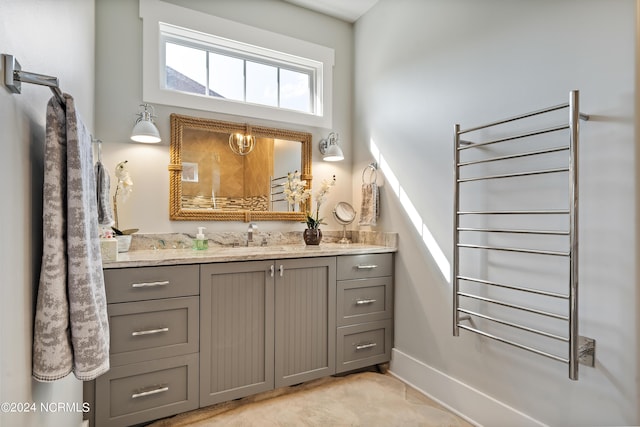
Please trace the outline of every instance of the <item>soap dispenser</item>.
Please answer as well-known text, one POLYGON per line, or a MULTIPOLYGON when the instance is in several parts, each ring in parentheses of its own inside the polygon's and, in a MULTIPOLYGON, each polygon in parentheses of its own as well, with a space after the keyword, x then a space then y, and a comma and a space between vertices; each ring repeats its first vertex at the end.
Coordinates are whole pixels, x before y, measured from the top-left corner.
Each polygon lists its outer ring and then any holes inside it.
POLYGON ((206 239, 204 233, 205 227, 198 227, 198 233, 196 234, 196 238, 194 242, 194 249, 197 250, 204 250, 208 249, 208 239, 206 239))

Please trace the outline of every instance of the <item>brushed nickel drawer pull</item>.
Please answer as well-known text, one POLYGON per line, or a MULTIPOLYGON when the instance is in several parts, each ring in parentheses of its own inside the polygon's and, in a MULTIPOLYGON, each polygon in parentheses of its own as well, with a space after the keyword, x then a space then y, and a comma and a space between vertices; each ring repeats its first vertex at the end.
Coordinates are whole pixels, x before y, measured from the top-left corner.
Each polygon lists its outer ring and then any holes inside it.
POLYGON ((149 330, 137 331, 132 332, 131 336, 140 336, 149 335, 167 332, 169 331, 169 327, 166 327, 162 328, 149 330))
POLYGON ((358 265, 355 267, 359 270, 367 270, 374 269, 378 267, 378 265, 373 264, 369 264, 367 265, 358 265))
POLYGON ((375 303, 378 300, 374 299, 358 299, 355 304, 358 305, 363 305, 375 303))
POLYGON ((372 342, 372 343, 356 345, 356 351, 375 347, 378 345, 374 342, 372 342))
POLYGON ((169 285, 170 281, 158 281, 154 282, 150 282, 134 283, 130 286, 133 288, 140 288, 153 287, 164 286, 169 285))
POLYGON ((270 277, 273 278, 274 276, 274 272, 275 268, 273 264, 270 267, 270 277))
POLYGON ((147 396, 156 394, 166 392, 169 390, 169 386, 161 386, 161 387, 147 391, 138 393, 132 394, 131 398, 134 399, 147 396))

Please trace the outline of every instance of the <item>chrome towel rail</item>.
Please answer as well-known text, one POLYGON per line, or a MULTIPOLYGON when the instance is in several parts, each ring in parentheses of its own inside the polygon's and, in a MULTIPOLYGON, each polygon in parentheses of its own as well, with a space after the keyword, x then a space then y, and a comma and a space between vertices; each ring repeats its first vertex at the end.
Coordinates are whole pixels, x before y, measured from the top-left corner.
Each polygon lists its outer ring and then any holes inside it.
MULTIPOLYGON (((465 129, 455 124, 454 165, 454 228, 453 281, 453 335, 458 336, 461 329, 568 364, 570 380, 578 380, 578 364, 582 354, 594 355, 596 341, 578 336, 578 189, 579 119, 588 120, 589 116, 579 112, 579 91, 570 91, 568 102, 528 113, 465 129), (471 274, 462 274, 460 260, 462 251, 481 251, 486 260, 492 261, 491 254, 497 251, 519 254, 526 257, 556 257, 567 262, 568 288, 566 293, 507 283, 487 277, 475 277, 471 274), (566 207, 554 208, 543 206, 533 208, 496 210, 482 206, 479 210, 468 206, 481 199, 481 191, 490 191, 484 187, 473 195, 474 200, 461 200, 461 186, 473 183, 480 185, 494 180, 529 179, 550 174, 568 174, 566 207), (495 324, 504 326, 511 331, 522 331, 568 344, 566 357, 495 333, 488 328, 495 324), (549 239, 569 239, 566 250, 544 249, 533 247, 520 247, 520 241, 515 245, 478 243, 478 239, 489 239, 493 236, 507 236, 511 234, 549 239), (541 169, 510 171, 497 173, 482 170, 507 164, 515 160, 524 161, 546 155, 561 155, 567 151, 566 165, 541 169), (533 319, 545 318, 566 323, 566 336, 526 324, 518 315, 518 320, 504 318, 504 312, 496 315, 492 312, 500 307, 524 314, 533 319), (529 305, 530 301, 523 294, 547 301, 564 301, 567 314, 555 312, 529 305), (513 131, 512 128, 529 126, 554 119, 561 110, 568 110, 568 120, 558 125, 530 130, 513 131), (534 144, 546 138, 555 142, 568 131, 568 145, 522 149, 521 145, 534 144), (494 226, 497 218, 519 218, 534 220, 536 226, 494 226), (545 218, 555 218, 566 223, 566 227, 539 227, 540 221, 545 218), (509 302, 498 290, 520 294, 519 303, 509 302), (475 224, 460 225, 464 218, 476 218, 475 224), (475 236, 475 242, 461 242, 461 236, 475 236), (505 153, 500 152, 502 146, 509 146, 505 153), (476 168, 472 175, 467 168, 476 168), (472 133, 463 140, 460 136, 472 133), (482 326, 475 326, 476 319, 482 326), (460 209, 463 201, 466 209, 460 209), (473 305, 474 309, 462 305, 473 305), (461 159, 463 154, 469 158, 461 159)), ((532 258, 528 261, 545 263, 545 258, 532 258)), ((543 194, 533 200, 547 200, 543 194)), ((489 275, 488 269, 478 275, 489 275)), ((593 356, 588 361, 593 367, 593 356)), ((476 270, 483 261, 477 261, 476 270)))
POLYGON ((62 105, 66 104, 62 91, 59 88, 59 83, 57 77, 34 73, 22 70, 20 63, 15 58, 13 55, 3 54, 4 60, 4 80, 6 88, 12 93, 21 93, 21 82, 39 85, 48 86, 56 98, 62 105))

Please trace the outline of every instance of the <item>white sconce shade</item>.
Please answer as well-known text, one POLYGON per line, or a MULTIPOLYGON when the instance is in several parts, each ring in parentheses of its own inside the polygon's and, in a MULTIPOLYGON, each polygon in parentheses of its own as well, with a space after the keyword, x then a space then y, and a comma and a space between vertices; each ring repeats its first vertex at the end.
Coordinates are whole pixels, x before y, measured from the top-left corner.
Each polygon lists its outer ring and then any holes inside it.
POLYGON ((331 162, 341 161, 344 159, 344 155, 338 143, 338 136, 335 132, 331 132, 326 139, 320 140, 319 147, 320 152, 323 156, 323 160, 331 162))
POLYGON ((148 104, 140 104, 144 109, 144 111, 140 112, 137 120, 131 135, 131 140, 143 143, 159 143, 161 140, 159 132, 153 121, 153 107, 148 104))

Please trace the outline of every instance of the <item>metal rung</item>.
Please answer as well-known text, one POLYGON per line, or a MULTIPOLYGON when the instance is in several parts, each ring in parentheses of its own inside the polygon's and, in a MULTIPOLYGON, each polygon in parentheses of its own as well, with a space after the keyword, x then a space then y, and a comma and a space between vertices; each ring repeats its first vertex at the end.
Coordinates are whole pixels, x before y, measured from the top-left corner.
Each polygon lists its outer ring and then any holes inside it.
POLYGON ((561 214, 569 214, 571 211, 567 210, 514 210, 512 211, 458 211, 457 214, 460 215, 533 215, 554 214, 552 215, 561 214))
POLYGON ((458 179, 457 181, 460 183, 475 181, 493 179, 507 178, 518 177, 530 176, 555 173, 564 172, 568 172, 570 168, 554 168, 556 169, 551 169, 534 171, 514 173, 493 175, 477 177, 467 178, 458 179))
POLYGON ((505 339, 476 329, 459 323, 458 327, 483 336, 517 347, 521 349, 529 351, 534 353, 540 355, 568 364, 570 360, 546 352, 505 339))
POLYGON ((461 134, 467 133, 486 128, 491 127, 498 125, 503 124, 522 119, 546 113, 551 112, 569 107, 569 103, 564 103, 558 105, 546 108, 523 114, 497 121, 492 122, 484 125, 459 131, 458 133, 461 134))
POLYGON ((569 125, 567 124, 557 126, 538 130, 516 135, 510 137, 502 138, 497 139, 483 142, 476 143, 469 145, 461 146, 457 147, 457 150, 464 150, 504 142, 545 134, 559 131, 569 129, 569 125))
POLYGON ((522 287, 504 284, 491 281, 463 276, 457 276, 456 278, 460 280, 468 281, 487 285, 499 287, 507 289, 526 292, 538 295, 557 298, 564 299, 568 299, 570 296, 562 294, 535 289, 522 287))
POLYGON ((458 227, 457 230, 460 231, 478 232, 501 233, 526 234, 545 235, 562 235, 566 236, 570 235, 568 231, 546 230, 535 230, 513 229, 500 229, 484 228, 462 227, 458 227))
POLYGON ((484 319, 508 326, 518 329, 533 333, 560 341, 567 342, 570 340, 566 337, 564 337, 536 329, 521 325, 511 322, 489 316, 468 310, 460 308, 459 307, 458 311, 466 314, 475 316, 484 319))
POLYGON ((483 297, 463 292, 458 292, 457 295, 495 304, 536 314, 542 315, 548 317, 554 318, 559 320, 568 321, 570 317, 561 315, 554 313, 544 311, 509 303, 502 301, 489 298, 483 297))
POLYGON ((493 250, 511 252, 524 253, 545 255, 556 256, 570 256, 570 252, 566 252, 552 251, 542 250, 524 249, 518 248, 500 247, 483 245, 461 244, 457 244, 457 247, 462 248, 493 250))
POLYGON ((498 161, 513 159, 531 156, 551 153, 569 150, 570 146, 563 146, 565 147, 560 147, 549 149, 540 150, 510 155, 501 156, 478 160, 463 162, 457 164, 458 167, 460 167, 483 163, 498 161))

